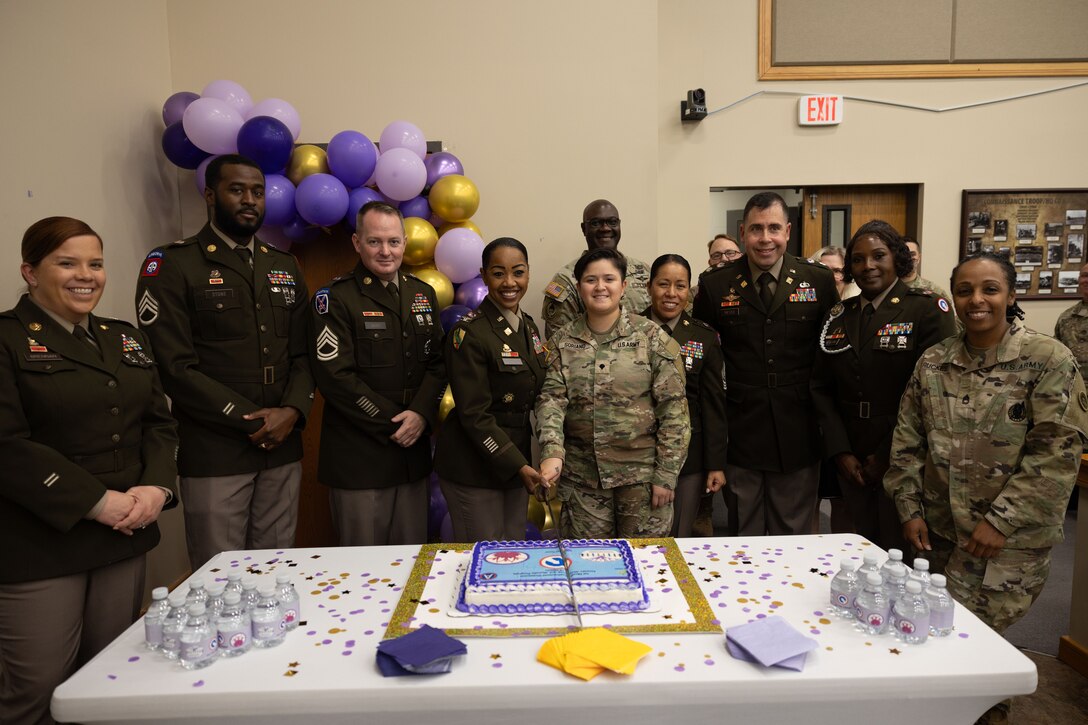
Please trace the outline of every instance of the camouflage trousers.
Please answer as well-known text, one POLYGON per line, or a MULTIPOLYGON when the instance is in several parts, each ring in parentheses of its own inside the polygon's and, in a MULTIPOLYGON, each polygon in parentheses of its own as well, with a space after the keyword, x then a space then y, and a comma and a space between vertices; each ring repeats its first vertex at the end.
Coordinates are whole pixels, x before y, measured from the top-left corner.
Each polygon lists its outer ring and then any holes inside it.
POLYGON ((1024 616, 1045 585, 1050 569, 1050 548, 1028 549, 1004 549, 991 559, 981 559, 973 556, 954 543, 929 533, 933 551, 918 554, 930 560, 932 572, 946 574, 948 593, 993 629, 1000 633, 1024 616))
POLYGON ((651 509, 652 487, 650 483, 629 485, 608 489, 584 487, 561 481, 558 492, 562 505, 560 516, 560 535, 564 538, 656 538, 669 536, 673 515, 673 507, 671 503, 657 509, 651 509))

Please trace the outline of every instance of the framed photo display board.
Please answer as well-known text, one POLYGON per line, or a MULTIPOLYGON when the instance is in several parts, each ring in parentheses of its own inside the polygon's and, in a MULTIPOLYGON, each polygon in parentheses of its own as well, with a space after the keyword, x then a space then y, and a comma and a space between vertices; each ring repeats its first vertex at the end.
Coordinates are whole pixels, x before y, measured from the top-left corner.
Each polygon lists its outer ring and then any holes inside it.
POLYGON ((961 235, 961 257, 980 251, 989 251, 1008 256, 1017 270, 1016 287, 1017 298, 1023 300, 1048 299, 1078 299, 1077 286, 1079 271, 1088 261, 1085 251, 1088 204, 1088 189, 1037 189, 1033 190, 964 190, 962 202, 961 235))

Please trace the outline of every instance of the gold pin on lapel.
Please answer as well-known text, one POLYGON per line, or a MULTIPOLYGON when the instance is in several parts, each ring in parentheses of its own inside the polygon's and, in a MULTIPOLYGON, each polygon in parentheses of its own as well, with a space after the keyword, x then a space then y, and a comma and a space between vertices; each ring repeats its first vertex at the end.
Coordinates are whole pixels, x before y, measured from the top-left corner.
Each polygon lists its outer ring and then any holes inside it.
POLYGON ((37 322, 31 322, 28 326, 31 331, 37 332, 42 330, 42 325, 37 322))
POLYGON ((216 251, 218 247, 214 244, 209 244, 206 248, 206 252, 212 253, 216 251))
POLYGON ((785 280, 787 284, 792 284, 794 278, 787 276, 786 280, 785 280))
POLYGON ((101 330, 106 331, 110 330, 109 329, 109 327, 105 324, 100 324, 99 326, 101 330))
POLYGON ((368 285, 372 284, 372 279, 368 276, 369 277, 364 277, 363 281, 364 285, 368 285))
POLYGON ((262 245, 260 247, 260 251, 263 253, 267 254, 269 250, 268 249, 266 246, 262 245))
POLYGON ((900 298, 898 297, 895 297, 891 298, 890 302, 894 304, 898 304, 900 302, 900 298))

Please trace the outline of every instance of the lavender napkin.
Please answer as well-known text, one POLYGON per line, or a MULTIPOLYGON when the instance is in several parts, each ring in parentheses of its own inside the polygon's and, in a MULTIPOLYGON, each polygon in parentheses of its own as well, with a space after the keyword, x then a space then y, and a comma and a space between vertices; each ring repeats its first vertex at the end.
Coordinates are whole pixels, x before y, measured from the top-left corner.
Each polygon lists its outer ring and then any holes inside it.
POLYGON ((423 624, 419 629, 395 639, 382 641, 378 646, 377 663, 383 676, 398 676, 414 674, 438 674, 450 671, 454 657, 467 653, 467 646, 462 642, 446 635, 444 631, 423 624))
POLYGON ((817 641, 800 633, 781 617, 774 616, 756 620, 750 623, 729 628, 726 635, 727 648, 731 655, 738 659, 756 662, 766 667, 777 666, 798 671, 803 669, 807 653, 818 646, 817 641))

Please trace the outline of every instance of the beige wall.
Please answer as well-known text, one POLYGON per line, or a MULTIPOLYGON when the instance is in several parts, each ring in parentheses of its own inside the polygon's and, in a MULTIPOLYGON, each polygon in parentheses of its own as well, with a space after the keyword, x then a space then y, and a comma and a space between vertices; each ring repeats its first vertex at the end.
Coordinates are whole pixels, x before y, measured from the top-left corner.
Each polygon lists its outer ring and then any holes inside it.
MULTIPOLYGON (((590 198, 608 197, 618 205, 624 220, 623 250, 648 261, 662 251, 680 251, 700 267, 709 235, 709 187, 868 183, 922 183, 926 277, 945 280, 957 256, 961 189, 1085 186, 1076 133, 1088 110, 1084 88, 943 115, 848 101, 841 127, 798 128, 793 97, 763 96, 689 126, 678 123, 678 103, 690 87, 704 87, 712 109, 762 89, 836 92, 934 106, 990 99, 1064 85, 1062 80, 966 80, 760 84, 756 79, 756 1, 561 0, 536 4, 486 0, 399 3, 319 0, 303 5, 281 1, 222 0, 0 0, 0 133, 5 142, 0 180, 0 215, 7 227, 0 254, 4 307, 16 299, 19 236, 29 223, 48 214, 84 217, 105 236, 111 282, 100 310, 129 319, 138 262, 150 247, 196 230, 205 218, 189 172, 175 171, 160 153, 161 103, 174 90, 200 90, 208 81, 224 77, 243 83, 255 98, 284 97, 300 110, 305 141, 324 142, 341 129, 358 129, 376 139, 389 120, 409 119, 461 157, 483 200, 476 219, 486 238, 512 234, 529 244, 535 281, 525 307, 536 314, 548 276, 580 251, 579 211, 590 198)), ((1066 302, 1028 302, 1028 324, 1046 332, 1066 302)), ((175 547, 160 547, 161 581, 182 561, 176 522, 168 522, 175 547)))

